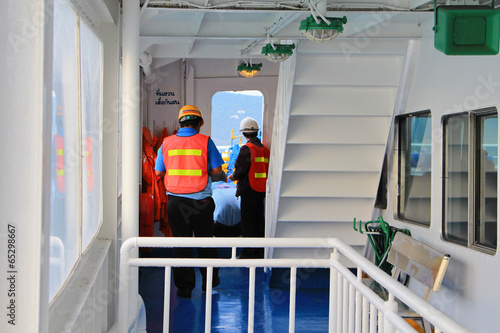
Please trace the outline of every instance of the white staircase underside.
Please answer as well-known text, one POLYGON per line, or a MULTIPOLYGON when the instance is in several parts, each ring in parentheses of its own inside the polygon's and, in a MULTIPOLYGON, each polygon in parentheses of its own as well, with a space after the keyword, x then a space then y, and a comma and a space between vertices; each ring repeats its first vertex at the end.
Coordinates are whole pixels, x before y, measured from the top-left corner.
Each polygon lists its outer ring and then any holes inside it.
MULTIPOLYGON (((339 44, 334 41, 323 44, 317 44, 302 40, 297 48, 295 72, 289 114, 287 134, 284 152, 279 199, 276 218, 276 237, 339 237, 352 246, 359 248, 365 244, 367 238, 352 229, 353 218, 365 220, 371 219, 381 171, 407 45, 407 40, 375 40, 355 54, 348 54, 344 51, 355 47, 356 41, 343 41, 339 44)), ((293 254, 286 249, 275 249, 274 257, 289 257, 293 254)), ((294 257, 306 256, 307 248, 303 254, 293 253, 294 257)))

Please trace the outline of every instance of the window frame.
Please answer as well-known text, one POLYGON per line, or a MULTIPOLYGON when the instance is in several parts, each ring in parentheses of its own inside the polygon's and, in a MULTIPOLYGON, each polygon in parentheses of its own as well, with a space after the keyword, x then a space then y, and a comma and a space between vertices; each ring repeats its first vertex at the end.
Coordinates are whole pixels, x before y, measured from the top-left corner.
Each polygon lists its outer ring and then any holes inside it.
MULTIPOLYGON (((491 255, 495 255, 498 248, 498 239, 495 247, 489 246, 478 242, 476 236, 480 231, 476 230, 478 212, 480 208, 479 201, 480 171, 478 171, 478 145, 480 142, 479 136, 482 132, 478 130, 479 118, 491 115, 496 115, 498 120, 498 111, 496 107, 490 107, 458 113, 443 115, 441 119, 442 135, 442 159, 441 174, 442 200, 441 204, 442 210, 441 233, 441 240, 491 255), (446 184, 447 178, 446 174, 447 170, 447 154, 447 144, 446 139, 447 131, 446 124, 448 119, 452 117, 460 116, 467 115, 468 127, 468 154, 467 158, 468 164, 468 180, 467 231, 467 239, 465 243, 459 242, 449 237, 446 232, 447 214, 447 207, 446 203, 447 199, 446 184)), ((497 135, 497 150, 499 145, 498 138, 498 132, 497 135)), ((498 202, 498 184, 497 186, 497 204, 498 202)), ((498 229, 498 211, 497 213, 497 231, 498 229)), ((498 176, 498 166, 497 168, 497 178, 498 176)))
MULTIPOLYGON (((78 98, 76 102, 76 108, 73 112, 76 119, 76 145, 70 148, 74 156, 73 163, 78 171, 77 191, 72 194, 75 199, 73 202, 75 207, 77 207, 76 217, 70 221, 64 220, 63 222, 67 225, 71 223, 70 227, 76 231, 76 243, 73 245, 76 250, 76 256, 71 264, 65 267, 64 276, 53 290, 49 289, 49 305, 51 306, 57 299, 71 278, 79 264, 82 258, 89 250, 96 239, 103 224, 102 183, 102 130, 104 106, 103 101, 104 85, 103 87, 104 63, 104 49, 103 40, 93 24, 76 8, 71 0, 66 0, 63 5, 71 9, 75 16, 75 22, 72 29, 75 29, 75 43, 76 51, 74 60, 76 65, 75 67, 76 75, 75 79, 76 91, 78 98), (96 207, 98 217, 98 221, 94 221, 90 235, 84 245, 84 236, 83 231, 84 215, 88 213, 84 211, 84 206, 83 197, 89 193, 84 193, 83 189, 82 182, 88 180, 82 176, 84 172, 88 170, 87 159, 83 152, 84 142, 82 135, 84 131, 83 117, 85 112, 82 99, 83 85, 82 80, 83 76, 82 71, 82 43, 81 36, 82 24, 88 29, 88 33, 94 36, 100 44, 99 60, 100 64, 99 78, 100 84, 98 110, 96 116, 99 123, 96 128, 91 127, 91 132, 96 133, 98 145, 98 149, 91 151, 97 162, 91 166, 100 168, 98 174, 94 168, 94 190, 98 195, 98 203, 96 207)), ((53 278, 55 273, 49 264, 48 271, 49 279, 53 278)), ((49 257, 53 254, 51 249, 49 249, 49 257)), ((68 163, 65 158, 64 167, 68 163)), ((52 169, 46 172, 51 172, 52 178, 52 169)), ((50 205, 54 206, 53 201, 50 205)), ((52 236, 52 230, 49 235, 52 236)), ((66 245, 66 239, 63 245, 66 245)), ((54 154, 53 150, 50 154, 54 154)))
MULTIPOLYGON (((395 144, 394 171, 393 173, 395 178, 394 189, 396 194, 394 197, 394 209, 393 214, 395 219, 399 221, 426 228, 430 228, 431 222, 432 198, 430 198, 430 203, 431 203, 429 215, 429 223, 409 219, 399 213, 401 212, 400 208, 401 196, 404 195, 404 186, 401 171, 404 166, 401 166, 401 156, 403 148, 401 134, 402 136, 401 121, 408 118, 427 114, 431 123, 431 133, 432 131, 432 113, 430 109, 418 111, 402 114, 395 117, 395 135, 394 139, 395 144)), ((431 147, 431 157, 432 155, 432 145, 431 147)), ((432 174, 432 167, 431 169, 431 176, 432 174)))

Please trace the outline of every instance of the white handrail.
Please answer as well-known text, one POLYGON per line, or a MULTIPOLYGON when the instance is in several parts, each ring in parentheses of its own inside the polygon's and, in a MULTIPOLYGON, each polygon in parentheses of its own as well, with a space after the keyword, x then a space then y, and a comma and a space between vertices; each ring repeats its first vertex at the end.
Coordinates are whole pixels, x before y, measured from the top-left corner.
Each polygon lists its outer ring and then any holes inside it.
MULTIPOLYGON (((329 332, 342 332, 339 328, 346 327, 359 331, 361 316, 352 316, 353 307, 342 307, 342 299, 356 302, 361 298, 352 296, 354 291, 360 294, 363 301, 370 303, 370 323, 376 322, 375 313, 378 309, 378 332, 385 332, 416 332, 397 312, 397 304, 393 297, 398 298, 443 332, 464 333, 469 331, 388 275, 341 240, 333 238, 176 238, 134 237, 125 241, 121 248, 119 316, 118 323, 120 333, 127 332, 128 296, 130 267, 205 267, 209 268, 218 267, 283 267, 292 269, 290 292, 295 294, 295 268, 331 268, 330 291, 329 332), (162 248, 189 247, 201 247, 232 248, 230 259, 190 258, 131 258, 131 253, 137 253, 138 247, 158 247, 162 248), (317 255, 313 258, 297 259, 247 259, 241 260, 236 258, 236 248, 249 248, 247 247, 290 248, 307 248, 322 249, 323 255, 317 255), (394 296, 385 302, 360 280, 359 273, 357 277, 339 261, 341 254, 385 288, 394 296), (329 252, 331 257, 325 258, 329 252), (346 295, 342 295, 343 288, 346 295)), ((290 328, 294 328, 294 314, 290 312, 290 328)), ((165 281, 166 289, 171 281, 165 281)), ((211 289, 207 283, 207 294, 211 289)), ((208 314, 212 313, 207 304, 208 314)), ((206 319, 207 326, 211 318, 206 319)), ((369 329, 374 330, 371 323, 369 329)), ((206 332, 211 331, 209 325, 206 332)), ((295 305, 290 303, 291 309, 295 305)))

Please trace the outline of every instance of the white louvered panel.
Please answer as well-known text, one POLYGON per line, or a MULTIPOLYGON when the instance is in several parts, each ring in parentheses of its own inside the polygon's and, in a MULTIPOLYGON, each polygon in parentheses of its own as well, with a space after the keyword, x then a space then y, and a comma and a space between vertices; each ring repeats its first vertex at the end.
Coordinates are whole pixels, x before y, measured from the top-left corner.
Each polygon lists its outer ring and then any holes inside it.
POLYGON ((354 232, 352 220, 344 223, 340 222, 335 222, 331 223, 325 222, 310 222, 306 223, 288 222, 281 222, 278 224, 277 231, 280 235, 280 237, 300 237, 307 234, 308 236, 313 238, 316 237, 320 238, 325 237, 330 237, 337 238, 341 235, 346 235, 341 239, 345 242, 349 244, 362 245, 366 245, 366 235, 361 235, 360 233, 354 232))
POLYGON ((347 172, 284 172, 282 180, 281 197, 313 197, 352 198, 373 198, 377 191, 380 176, 377 172, 369 173, 358 173, 345 171, 347 172))
POLYGON ((313 117, 295 116, 290 118, 288 133, 287 143, 320 143, 343 144, 386 144, 388 132, 390 125, 390 117, 353 117, 319 116, 313 117))
POLYGON ((352 221, 354 217, 364 220, 369 219, 373 207, 373 199, 335 198, 311 198, 303 197, 297 198, 281 197, 278 215, 278 221, 301 222, 313 221, 320 222, 345 222, 352 221))
POLYGON ((288 144, 286 150, 283 171, 340 171, 363 172, 380 172, 385 150, 385 144, 375 145, 360 145, 348 144, 344 145, 312 144, 288 144))
POLYGON ((341 55, 301 55, 297 60, 294 85, 327 85, 373 87, 381 86, 397 87, 399 82, 399 76, 402 60, 400 56, 361 56, 345 57, 341 55))
POLYGON ((319 86, 296 86, 293 94, 290 114, 294 116, 307 115, 307 116, 320 115, 332 115, 333 111, 336 116, 392 116, 395 95, 397 91, 396 88, 376 87, 377 88, 357 87, 319 86))

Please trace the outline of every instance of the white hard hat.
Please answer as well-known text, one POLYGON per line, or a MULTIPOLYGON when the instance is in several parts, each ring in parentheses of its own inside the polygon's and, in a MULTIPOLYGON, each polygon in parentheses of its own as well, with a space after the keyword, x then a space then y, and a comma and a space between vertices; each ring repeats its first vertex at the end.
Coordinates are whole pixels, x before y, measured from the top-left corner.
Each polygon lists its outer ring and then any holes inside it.
POLYGON ((250 117, 247 117, 243 119, 240 124, 240 132, 246 133, 255 132, 259 131, 259 127, 257 121, 254 119, 250 117))

